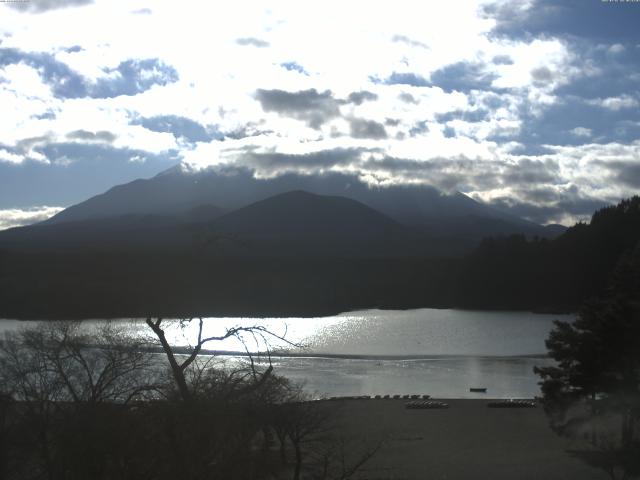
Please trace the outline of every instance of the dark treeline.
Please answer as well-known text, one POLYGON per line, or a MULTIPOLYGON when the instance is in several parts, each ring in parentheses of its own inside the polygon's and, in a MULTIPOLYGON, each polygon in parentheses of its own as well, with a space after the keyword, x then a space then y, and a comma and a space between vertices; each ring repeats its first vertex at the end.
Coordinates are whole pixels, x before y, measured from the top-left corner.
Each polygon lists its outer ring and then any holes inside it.
POLYGON ((66 253, 62 254, 6 252, 0 255, 0 318, 80 318, 145 316, 149 314, 178 317, 203 315, 254 316, 321 315, 362 308, 416 308, 426 305, 447 307, 451 303, 449 287, 454 275, 450 261, 441 259, 224 259, 193 253, 176 254, 162 253, 66 253))
POLYGON ((310 256, 298 257, 225 257, 209 251, 185 248, 180 250, 99 250, 91 247, 53 252, 0 251, 0 318, 69 318, 145 316, 149 314, 180 317, 201 315, 250 316, 315 316, 367 308, 399 309, 429 307, 496 309, 524 309, 542 311, 575 311, 585 299, 600 295, 620 259, 638 246, 640 239, 640 196, 594 213, 591 224, 578 224, 553 240, 512 236, 485 239, 473 253, 463 258, 433 258, 413 257, 375 258, 310 256))
POLYGON ((536 239, 529 241, 522 236, 485 239, 475 252, 465 259, 455 286, 454 304, 470 308, 530 309, 539 310, 565 310, 574 311, 584 300, 602 295, 617 265, 635 250, 640 249, 640 197, 635 196, 614 206, 604 208, 594 213, 590 224, 579 223, 554 240, 536 239))

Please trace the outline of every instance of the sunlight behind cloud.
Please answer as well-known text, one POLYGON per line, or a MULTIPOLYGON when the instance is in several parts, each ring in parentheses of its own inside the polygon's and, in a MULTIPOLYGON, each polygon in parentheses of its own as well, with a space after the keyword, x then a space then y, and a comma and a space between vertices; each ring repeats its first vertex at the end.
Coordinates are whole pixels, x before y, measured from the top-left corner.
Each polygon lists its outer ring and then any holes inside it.
MULTIPOLYGON (((630 45, 620 38, 608 46, 600 40, 579 40, 556 33, 527 34, 522 22, 538 13, 536 1, 520 3, 469 0, 453 2, 326 2, 317 6, 291 1, 241 1, 221 7, 211 2, 98 2, 62 2, 66 8, 45 8, 37 14, 1 6, 0 97, 5 114, 0 121, 0 165, 37 161, 62 167, 64 162, 55 162, 54 152, 68 143, 112 148, 140 161, 164 156, 189 165, 191 169, 233 163, 254 147, 282 154, 330 151, 337 144, 419 162, 462 157, 473 160, 473 171, 486 171, 484 162, 509 162, 550 155, 562 165, 587 142, 628 145, 638 138, 640 121, 635 113, 640 97, 632 81, 637 70, 629 57, 630 45), (68 136, 77 131, 109 132, 108 136, 68 136), (564 122, 564 137, 549 119, 564 122), (175 119, 161 128, 153 127, 160 119, 175 119), (616 79, 605 83, 609 71, 616 79), (605 85, 594 94, 593 85, 605 85)), ((614 201, 638 187, 609 177, 607 188, 594 170, 562 169, 562 176, 544 188, 567 182, 602 201, 614 201)), ((486 199, 500 196, 490 190, 479 191, 475 180, 441 184, 430 168, 411 178, 444 189, 469 187, 463 191, 486 199)), ((362 169, 362 176, 372 178, 365 165, 350 161, 332 166, 334 170, 362 169)), ((404 183, 410 177, 387 171, 385 182, 404 183)), ((543 29, 547 18, 536 20, 536 28, 543 29)), ((279 174, 260 169, 259 176, 279 174)), ((66 165, 79 160, 67 155, 66 165)))

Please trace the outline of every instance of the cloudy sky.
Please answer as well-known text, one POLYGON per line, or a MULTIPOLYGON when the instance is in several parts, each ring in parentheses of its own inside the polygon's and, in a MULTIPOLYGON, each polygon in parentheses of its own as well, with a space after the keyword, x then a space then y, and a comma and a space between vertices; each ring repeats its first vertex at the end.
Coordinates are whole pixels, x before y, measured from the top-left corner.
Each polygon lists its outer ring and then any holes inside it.
POLYGON ((76 0, 29 0, 11 3, 0 1, 0 229, 41 219, 120 183, 151 176, 180 163, 189 171, 230 163, 249 167, 261 178, 296 171, 312 174, 333 171, 351 172, 373 184, 424 182, 448 192, 457 191, 540 223, 568 223, 588 217, 596 207, 638 193, 640 181, 640 2, 591 0, 471 1, 282 1, 228 2, 76 0))

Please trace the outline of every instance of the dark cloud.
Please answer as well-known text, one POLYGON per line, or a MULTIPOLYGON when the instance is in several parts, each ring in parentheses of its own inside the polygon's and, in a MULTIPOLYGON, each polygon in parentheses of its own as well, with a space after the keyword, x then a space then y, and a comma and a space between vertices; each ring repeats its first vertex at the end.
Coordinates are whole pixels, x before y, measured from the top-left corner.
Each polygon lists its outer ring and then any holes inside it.
POLYGON ((392 41, 396 43, 403 43, 413 47, 417 47, 426 49, 430 49, 428 45, 422 42, 410 39, 409 37, 402 35, 395 35, 392 37, 392 41))
POLYGON ((602 166, 603 166, 609 170, 614 180, 631 188, 640 189, 640 163, 636 162, 622 161, 609 161, 607 162, 597 162, 602 166))
POLYGON ((370 120, 354 118, 349 120, 351 137, 365 139, 383 139, 387 138, 387 133, 384 126, 380 123, 370 120))
MULTIPOLYGON (((82 201, 90 197, 103 192, 116 185, 132 181, 139 178, 148 178, 178 163, 175 152, 157 155, 143 151, 124 148, 115 148, 107 144, 55 143, 34 148, 51 160, 49 164, 28 160, 18 164, 0 162, 0 208, 21 208, 36 205, 68 205, 82 201), (137 156, 145 161, 130 161, 137 156)), ((10 149, 0 145, 0 148, 10 149)))
POLYGON ((435 120, 439 123, 445 123, 454 120, 460 120, 473 123, 479 122, 487 120, 490 114, 490 110, 479 108, 478 109, 466 111, 460 110, 453 111, 440 114, 435 114, 435 120))
POLYGON ((115 69, 104 69, 105 73, 109 74, 110 78, 98 79, 96 83, 92 83, 50 54, 44 53, 23 52, 17 49, 0 49, 0 67, 12 64, 23 63, 32 67, 38 71, 43 81, 50 86, 54 95, 61 98, 82 98, 86 97, 101 98, 109 98, 124 95, 133 95, 144 92, 155 85, 165 85, 178 80, 178 75, 174 68, 157 59, 132 59, 122 62, 115 69))
POLYGON ((239 139, 261 135, 273 133, 273 131, 262 127, 262 123, 250 122, 238 128, 231 131, 225 131, 223 138, 235 139, 239 139))
POLYGON ((549 68, 543 66, 538 68, 533 69, 530 73, 534 84, 538 86, 544 86, 551 83, 553 80, 553 74, 549 68))
POLYGON ((445 138, 454 138, 457 136, 455 128, 451 126, 447 125, 448 126, 445 126, 443 130, 443 134, 445 138))
POLYGON ((280 64, 280 67, 281 66, 287 70, 291 71, 295 71, 299 73, 303 74, 307 76, 309 75, 307 71, 299 64, 297 62, 291 61, 293 62, 285 62, 280 64))
POLYGON ((523 158, 518 160, 517 164, 513 165, 511 164, 506 167, 502 176, 502 180, 506 186, 512 187, 518 185, 524 185, 529 186, 548 183, 557 183, 559 175, 559 166, 557 162, 551 159, 543 160, 534 160, 527 158, 523 158))
POLYGON ((64 49, 65 52, 70 53, 76 53, 84 50, 81 46, 77 45, 70 47, 64 49))
POLYGON ((56 112, 52 110, 48 110, 45 112, 37 115, 33 115, 31 118, 42 120, 51 120, 56 118, 56 112))
POLYGON ((309 175, 321 175, 336 168, 356 169, 361 174, 367 174, 386 180, 390 177, 399 183, 413 182, 418 181, 443 191, 470 190, 500 187, 497 165, 493 162, 480 162, 463 157, 449 158, 434 158, 426 160, 416 160, 390 157, 374 158, 368 154, 382 154, 382 149, 351 148, 351 149, 337 148, 305 154, 259 153, 249 149, 233 164, 233 168, 247 168, 260 174, 272 177, 295 173, 309 175))
POLYGON ((383 171, 402 181, 420 181, 430 185, 442 191, 449 192, 460 190, 465 191, 481 189, 494 188, 500 185, 494 162, 472 160, 465 157, 447 158, 435 158, 424 160, 405 159, 387 156, 380 160, 371 159, 364 162, 360 165, 361 169, 373 171, 383 171))
POLYGON ((62 8, 75 7, 86 5, 93 3, 93 0, 26 0, 28 1, 10 2, 4 2, 5 5, 16 10, 27 13, 34 13, 36 14, 45 12, 50 10, 62 8))
POLYGON ((489 93, 482 96, 479 102, 485 107, 492 110, 497 109, 501 107, 509 105, 509 99, 494 93, 489 93))
POLYGON ((270 46, 269 42, 259 39, 251 37, 246 37, 242 38, 238 38, 236 41, 237 44, 243 46, 252 46, 258 48, 265 48, 270 46))
POLYGON ((419 102, 411 94, 404 92, 403 92, 398 95, 398 99, 406 103, 413 104, 418 104, 419 102))
POLYGON ((514 63, 511 57, 507 55, 498 55, 494 57, 493 56, 492 63, 493 63, 497 65, 511 65, 514 63))
POLYGON ((528 188, 519 190, 519 197, 525 201, 533 203, 537 205, 544 204, 548 204, 562 200, 562 195, 558 193, 558 190, 549 186, 540 186, 532 185, 528 188))
POLYGON ((265 173, 274 174, 293 171, 294 172, 307 172, 311 171, 318 172, 339 165, 346 165, 357 161, 363 149, 351 149, 338 148, 334 149, 304 154, 262 153, 248 152, 241 157, 238 163, 239 165, 252 168, 265 173))
MULTIPOLYGON (((408 85, 416 87, 422 87, 431 86, 431 83, 421 76, 415 73, 407 73, 393 72, 389 77, 382 82, 383 83, 389 85, 393 85, 397 84, 408 85)), ((380 81, 376 79, 371 79, 376 83, 380 83, 380 81)))
POLYGON ((611 203, 610 201, 582 195, 574 185, 564 191, 556 191, 536 188, 532 190, 524 191, 521 199, 502 197, 493 200, 488 204, 501 211, 541 224, 558 223, 568 216, 572 216, 579 219, 588 220, 593 212, 611 203))
POLYGON ((367 91, 363 90, 364 91, 353 92, 348 95, 347 101, 356 105, 360 105, 366 101, 374 101, 378 99, 378 95, 372 92, 367 91))
POLYGON ((465 92, 472 90, 496 90, 490 85, 498 76, 494 73, 489 73, 484 71, 484 67, 481 63, 459 62, 447 66, 432 73, 431 76, 431 84, 439 87, 448 92, 456 91, 465 92))
POLYGON ((425 133, 429 131, 429 129, 427 123, 429 123, 425 120, 426 121, 420 121, 414 124, 411 128, 409 132, 410 136, 412 137, 425 133))
POLYGON ((256 91, 256 97, 265 112, 274 112, 284 116, 288 116, 305 122, 311 127, 317 129, 324 123, 332 118, 336 117, 340 114, 339 103, 333 97, 330 90, 320 93, 313 89, 295 92, 289 92, 277 89, 271 90, 266 90, 260 89, 256 91))
POLYGON ((85 130, 77 130, 67 134, 66 137, 70 140, 75 140, 96 141, 108 143, 112 143, 118 137, 111 132, 107 131, 101 131, 93 132, 85 130))
POLYGON ((28 152, 37 145, 46 144, 50 142, 51 138, 45 135, 43 136, 30 137, 22 139, 17 142, 13 153, 19 153, 24 154, 28 152))
POLYGON ((131 124, 140 125, 149 130, 157 132, 171 133, 177 138, 183 138, 190 142, 207 142, 215 139, 220 140, 224 136, 217 130, 213 129, 209 130, 202 125, 188 118, 172 115, 163 115, 165 116, 145 117, 137 118, 130 122, 131 124))
POLYGON ((177 71, 172 67, 167 65, 159 59, 131 59, 120 63, 115 69, 105 69, 105 73, 110 74, 117 74, 116 78, 100 79, 90 89, 90 96, 97 98, 110 98, 122 95, 135 95, 143 92, 149 89, 155 85, 163 86, 178 81, 179 77, 177 71))
POLYGON ((616 41, 640 43, 640 11, 637 2, 592 0, 536 0, 529 9, 523 11, 521 2, 497 2, 484 8, 484 13, 498 22, 492 33, 517 38, 530 38, 544 36, 574 36, 609 42, 616 41))

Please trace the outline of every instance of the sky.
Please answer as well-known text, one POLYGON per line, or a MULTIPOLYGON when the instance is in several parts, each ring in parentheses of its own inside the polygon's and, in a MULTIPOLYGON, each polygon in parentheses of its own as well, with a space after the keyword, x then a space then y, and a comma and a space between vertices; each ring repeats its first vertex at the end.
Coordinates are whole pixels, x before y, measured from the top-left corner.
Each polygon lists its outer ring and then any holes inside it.
POLYGON ((542 224, 587 220, 595 209, 639 192, 640 182, 640 1, 571 0, 475 1, 237 1, 231 2, 115 0, 0 0, 0 229, 35 222, 121 183, 149 177, 180 163, 186 173, 231 164, 250 169, 260 178, 286 173, 320 174, 332 171, 350 173, 375 186, 424 182, 448 193, 459 191, 487 204, 542 224))

